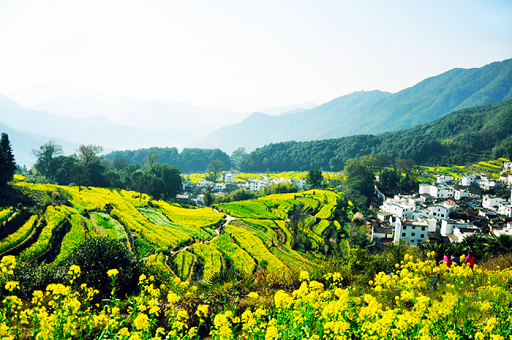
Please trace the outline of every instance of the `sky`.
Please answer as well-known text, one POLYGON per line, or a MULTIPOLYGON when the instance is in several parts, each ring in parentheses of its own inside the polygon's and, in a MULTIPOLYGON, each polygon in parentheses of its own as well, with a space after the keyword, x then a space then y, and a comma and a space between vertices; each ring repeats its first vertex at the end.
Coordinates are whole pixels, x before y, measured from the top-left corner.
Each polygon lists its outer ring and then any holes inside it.
POLYGON ((77 86, 115 97, 129 97, 142 100, 182 101, 193 105, 245 112, 252 112, 262 108, 314 102, 320 104, 355 91, 376 89, 393 93, 414 85, 424 79, 458 67, 465 68, 481 67, 492 62, 512 58, 512 1, 488 0, 419 1, 415 0, 382 1, 378 0, 338 1, 266 0, 251 1, 239 0, 180 0, 120 0, 50 0, 44 1, 0 0, 0 94, 6 96, 21 91, 31 85, 52 85, 77 86))

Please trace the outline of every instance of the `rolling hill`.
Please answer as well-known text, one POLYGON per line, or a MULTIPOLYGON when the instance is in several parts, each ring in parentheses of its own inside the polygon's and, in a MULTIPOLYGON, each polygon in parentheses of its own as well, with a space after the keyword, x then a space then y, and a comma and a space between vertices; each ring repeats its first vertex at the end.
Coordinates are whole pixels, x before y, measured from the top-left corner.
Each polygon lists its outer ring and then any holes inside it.
POLYGON ((418 164, 428 165, 439 164, 466 164, 487 159, 503 157, 512 158, 512 99, 502 102, 458 110, 430 122, 407 129, 376 135, 358 135, 317 141, 299 142, 292 141, 269 144, 252 152, 245 157, 241 166, 241 171, 282 171, 320 169, 337 171, 342 169, 348 159, 371 154, 383 154, 394 158, 399 157, 403 159, 411 158, 418 164))
POLYGON ((338 98, 312 109, 293 114, 274 117, 261 114, 254 114, 240 123, 225 127, 211 133, 192 145, 202 147, 217 147, 229 153, 240 146, 252 150, 266 144, 287 141, 304 141, 335 138, 360 134, 373 134, 404 129, 431 121, 452 111, 472 106, 495 103, 512 98, 512 58, 501 62, 495 62, 480 68, 464 69, 454 69, 437 76, 426 79, 412 87, 403 90, 395 94, 391 94, 378 91, 366 92, 358 92, 338 98))

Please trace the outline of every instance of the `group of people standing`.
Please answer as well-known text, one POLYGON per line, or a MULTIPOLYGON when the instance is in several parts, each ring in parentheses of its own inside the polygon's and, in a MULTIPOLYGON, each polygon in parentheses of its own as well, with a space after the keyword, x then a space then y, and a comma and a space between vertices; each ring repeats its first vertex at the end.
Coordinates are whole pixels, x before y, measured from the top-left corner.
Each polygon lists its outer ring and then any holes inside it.
POLYGON ((453 254, 445 253, 443 257, 442 263, 444 263, 447 267, 451 267, 452 263, 456 263, 457 265, 461 265, 462 260, 464 257, 464 263, 472 269, 474 265, 475 261, 475 258, 470 251, 464 256, 456 256, 453 254))

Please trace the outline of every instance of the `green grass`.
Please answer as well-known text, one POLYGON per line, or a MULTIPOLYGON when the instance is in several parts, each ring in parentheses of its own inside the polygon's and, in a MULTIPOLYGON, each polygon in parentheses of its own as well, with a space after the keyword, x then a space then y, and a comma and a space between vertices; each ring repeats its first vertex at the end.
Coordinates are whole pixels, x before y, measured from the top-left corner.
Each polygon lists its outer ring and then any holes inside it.
POLYGON ((127 236, 123 226, 109 215, 105 213, 92 213, 91 216, 95 221, 96 223, 95 233, 100 236, 106 236, 118 240, 125 241, 127 240, 127 236))

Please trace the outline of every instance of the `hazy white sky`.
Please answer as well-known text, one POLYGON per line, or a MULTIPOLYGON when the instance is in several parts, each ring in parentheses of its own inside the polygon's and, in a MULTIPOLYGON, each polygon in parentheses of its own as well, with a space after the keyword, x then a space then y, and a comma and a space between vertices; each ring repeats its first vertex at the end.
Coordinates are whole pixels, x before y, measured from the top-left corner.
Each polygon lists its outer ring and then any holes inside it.
POLYGON ((411 86, 425 78, 439 74, 456 67, 471 68, 512 57, 512 1, 487 0, 477 1, 463 0, 337 1, 263 0, 253 1, 123 0, 119 1, 99 0, 50 0, 44 1, 0 0, 0 94, 6 95, 32 84, 49 84, 62 83, 81 86, 113 96, 125 96, 141 99, 177 100, 200 106, 221 108, 248 112, 271 106, 282 106, 307 102, 323 103, 337 97, 359 90, 379 90, 395 92, 411 86))

